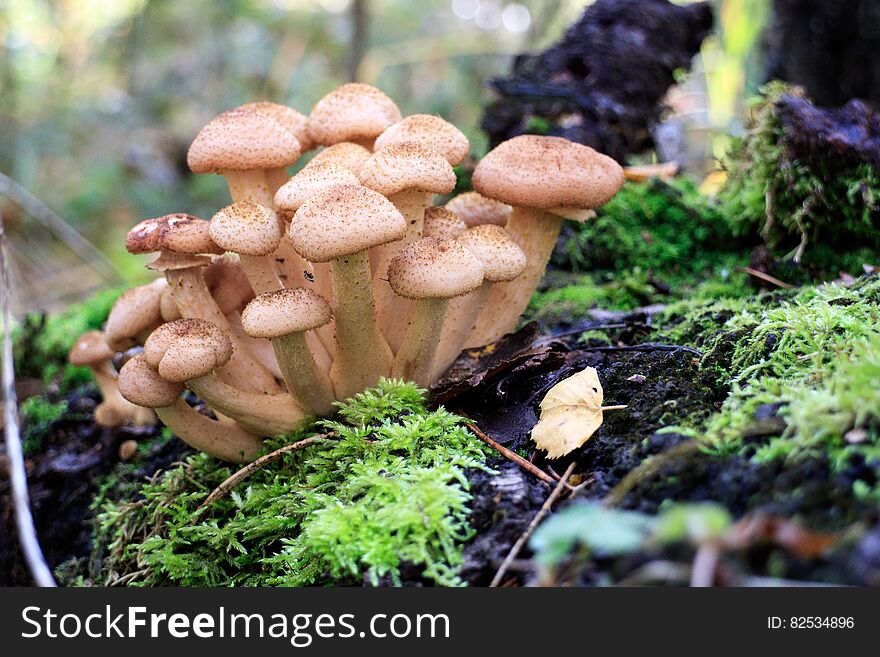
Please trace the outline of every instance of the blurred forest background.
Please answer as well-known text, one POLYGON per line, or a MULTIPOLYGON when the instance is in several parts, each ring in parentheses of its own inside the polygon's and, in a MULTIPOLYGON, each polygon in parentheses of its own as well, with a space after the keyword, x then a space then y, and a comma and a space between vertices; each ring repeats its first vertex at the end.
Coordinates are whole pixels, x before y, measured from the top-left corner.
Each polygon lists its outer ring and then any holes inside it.
MULTIPOLYGON (((0 205, 10 239, 12 274, 18 310, 58 306, 107 283, 132 283, 144 278, 143 262, 124 253, 123 238, 129 227, 141 218, 183 210, 206 218, 227 203, 224 181, 218 176, 193 176, 185 165, 186 148, 201 126, 218 113, 245 102, 263 99, 286 103, 306 113, 317 99, 340 83, 354 80, 376 84, 396 100, 404 113, 438 113, 462 128, 479 156, 488 144, 479 127, 482 111, 494 96, 485 83, 491 76, 508 73, 514 54, 541 50, 557 40, 590 3, 586 0, 195 0, 0 0, 0 171, 9 178, 0 180, 0 205), (95 245, 108 262, 71 234, 51 234, 61 218, 95 245)), ((765 27, 771 19, 771 0, 714 0, 715 32, 706 41, 691 70, 669 94, 670 118, 687 132, 687 168, 698 176, 709 172, 726 145, 726 135, 739 132, 744 102, 768 76, 765 27)))

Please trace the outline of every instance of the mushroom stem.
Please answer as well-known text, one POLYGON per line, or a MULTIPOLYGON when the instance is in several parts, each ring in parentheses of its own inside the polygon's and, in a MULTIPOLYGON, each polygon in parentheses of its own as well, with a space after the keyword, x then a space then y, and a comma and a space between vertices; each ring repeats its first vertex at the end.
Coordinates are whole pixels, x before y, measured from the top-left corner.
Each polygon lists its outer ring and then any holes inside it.
POLYGON ((239 257, 248 279, 255 294, 260 294, 277 290, 283 288, 284 284, 279 277, 279 273, 271 257, 240 254, 239 257))
POLYGON ((237 425, 218 421, 207 417, 192 408, 183 399, 177 399, 169 406, 156 409, 156 413, 161 421, 176 435, 193 448, 205 452, 222 460, 234 463, 246 463, 252 461, 264 447, 261 439, 237 425))
MULTIPOLYGON (((226 318, 235 335, 247 348, 254 357, 257 360, 278 380, 282 380, 283 377, 274 352, 270 344, 263 340, 253 338, 247 335, 242 328, 240 314, 236 311, 226 314, 226 318)), ((329 370, 329 361, 326 368, 329 370)))
POLYGON ((276 167, 278 168, 266 169, 265 174, 268 188, 273 197, 276 192, 291 178, 287 167, 276 167))
POLYGON ((394 353, 399 349, 406 329, 406 323, 400 321, 400 317, 406 317, 411 313, 414 305, 412 301, 396 295, 387 282, 387 271, 390 261, 404 248, 421 237, 423 228, 425 209, 430 201, 430 194, 414 189, 408 189, 390 196, 389 199, 402 215, 407 225, 407 233, 403 239, 376 247, 374 251, 373 274, 373 283, 376 300, 376 312, 382 333, 394 353))
POLYGON ((527 262, 525 271, 514 281, 494 284, 478 317, 475 327, 466 340, 464 347, 483 345, 494 341, 515 328, 520 317, 526 308, 543 275, 558 238, 564 219, 559 216, 540 209, 518 207, 513 209, 505 229, 525 254, 527 262))
POLYGON ((234 203, 250 201, 272 208, 274 195, 270 189, 265 170, 259 169, 254 170, 238 171, 226 170, 221 172, 227 183, 230 195, 234 203))
POLYGON ((138 426, 147 426, 155 424, 156 417, 152 410, 132 403, 122 397, 117 386, 116 375, 109 362, 93 365, 88 367, 101 393, 102 401, 95 410, 95 421, 102 426, 112 427, 125 425, 130 422, 138 426))
POLYGON ((234 420, 246 428, 260 435, 271 436, 288 433, 299 428, 305 416, 304 411, 293 397, 289 394, 264 395, 245 392, 225 383, 215 375, 211 374, 185 382, 186 386, 213 409, 234 420))
POLYGON ((335 398, 330 379, 316 362, 307 343, 307 333, 297 332, 271 339, 276 356, 289 389, 302 407, 305 413, 320 416, 330 415, 333 411, 335 398))
POLYGON ((398 377, 414 382, 420 386, 427 387, 431 382, 431 365, 435 355, 443 325, 443 320, 449 305, 449 300, 444 298, 420 299, 415 302, 408 326, 392 366, 392 376, 398 377))
POLYGON ((201 319, 211 322, 223 330, 230 337, 234 351, 229 363, 218 369, 222 378, 232 385, 246 391, 267 394, 277 393, 279 388, 270 372, 256 360, 236 334, 209 292, 197 267, 165 271, 174 298, 183 317, 201 319))
POLYGON ((485 279, 481 286, 476 290, 468 294, 451 300, 448 308, 431 370, 431 381, 437 381, 455 360, 465 346, 465 341, 477 325, 479 314, 485 304, 494 283, 485 279))
MULTIPOLYGON (((333 287, 330 263, 311 263, 314 280, 313 289, 330 303, 333 304, 333 287)), ((335 327, 335 321, 331 320, 329 323, 316 329, 317 335, 327 352, 331 358, 335 357, 336 348, 335 327)))
POLYGON ((377 325, 368 253, 364 251, 332 260, 331 271, 334 295, 334 311, 336 331, 336 356, 331 368, 331 378, 337 398, 343 399, 372 386, 381 378, 390 372, 393 355, 377 325))

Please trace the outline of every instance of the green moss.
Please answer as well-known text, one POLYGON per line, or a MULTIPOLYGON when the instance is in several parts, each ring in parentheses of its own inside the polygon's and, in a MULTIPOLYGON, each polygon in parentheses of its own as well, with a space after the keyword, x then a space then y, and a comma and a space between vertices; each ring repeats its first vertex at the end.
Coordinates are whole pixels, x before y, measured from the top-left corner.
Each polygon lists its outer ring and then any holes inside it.
POLYGON ((39 378, 46 382, 57 379, 63 391, 91 381, 91 376, 86 368, 67 365, 67 354, 80 334, 88 330, 102 328, 113 304, 123 290, 114 288, 100 292, 85 302, 70 307, 62 313, 51 315, 32 313, 27 315, 23 323, 14 333, 14 341, 16 372, 17 376, 39 378))
POLYGON ((841 269, 855 273, 860 271, 863 263, 872 263, 880 244, 880 234, 876 227, 880 209, 880 172, 870 164, 854 164, 841 169, 823 162, 805 163, 791 157, 785 145, 786 135, 777 112, 777 104, 783 96, 804 96, 798 88, 775 82, 763 87, 760 95, 751 101, 750 116, 745 136, 734 140, 723 164, 729 175, 728 180, 719 195, 722 211, 735 234, 742 236, 762 235, 776 255, 793 255, 800 245, 804 247, 803 264, 819 276, 836 275, 841 269))
POLYGON ((24 454, 28 456, 38 451, 51 430, 53 423, 62 417, 67 410, 68 406, 66 399, 53 403, 41 396, 33 396, 24 400, 19 407, 22 429, 22 443, 24 454))
POLYGON ((201 453, 143 485, 134 502, 102 501, 96 527, 96 552, 103 566, 92 576, 104 581, 110 572, 132 585, 245 586, 276 585, 291 586, 390 581, 399 584, 403 567, 415 568, 426 579, 442 585, 457 585, 462 543, 470 538, 467 468, 484 468, 485 447, 464 428, 460 418, 444 410, 427 411, 421 391, 410 384, 384 379, 377 387, 341 404, 338 420, 319 423, 307 431, 271 442, 273 449, 317 431, 334 432, 336 439, 304 449, 259 470, 227 497, 212 504, 202 516, 196 510, 208 493, 232 473, 233 468, 201 453))

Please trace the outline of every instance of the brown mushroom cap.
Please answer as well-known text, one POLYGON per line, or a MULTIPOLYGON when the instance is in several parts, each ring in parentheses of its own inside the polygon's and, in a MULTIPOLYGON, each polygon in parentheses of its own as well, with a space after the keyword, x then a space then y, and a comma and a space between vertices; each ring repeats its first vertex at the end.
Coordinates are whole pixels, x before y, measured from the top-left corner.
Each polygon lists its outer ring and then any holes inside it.
POLYGON ((213 323, 198 319, 182 319, 159 326, 145 342, 143 355, 149 365, 157 369, 162 378, 174 382, 181 382, 204 376, 228 362, 232 355, 232 345, 227 335, 213 323))
POLYGON ((496 282, 515 280, 525 270, 527 262, 525 254, 503 227, 487 224, 474 227, 469 229, 457 237, 457 242, 469 250, 483 264, 485 280, 496 282))
POLYGON ((190 146, 187 156, 188 165, 194 173, 219 173, 223 171, 244 171, 285 167, 291 165, 301 156, 301 145, 294 135, 266 113, 240 108, 225 112, 213 119, 203 127, 190 146))
POLYGON ((304 168, 305 169, 325 163, 332 163, 340 166, 348 170, 357 175, 364 162, 369 159, 372 153, 362 145, 349 142, 341 142, 332 145, 324 149, 314 156, 304 168))
POLYGON ((588 209, 600 206, 612 198, 624 182, 623 170, 614 160, 586 146, 558 137, 521 135, 504 142, 488 153, 478 164, 472 178, 474 188, 483 195, 514 206, 544 209, 567 207, 588 209))
POLYGON ((467 225, 453 212, 444 207, 429 207, 425 211, 422 235, 428 237, 432 236, 450 239, 456 237, 462 233, 467 229, 467 225))
POLYGON ((143 254, 156 252, 162 250, 184 255, 209 254, 220 254, 223 250, 211 239, 209 222, 189 214, 173 213, 165 216, 143 220, 129 230, 125 242, 126 249, 133 254, 143 254))
POLYGON ((125 399, 134 404, 149 408, 163 408, 172 405, 183 390, 183 384, 168 381, 162 378, 156 370, 149 365, 143 354, 139 354, 132 358, 121 368, 117 381, 119 392, 125 399))
POLYGON ((276 192, 275 199, 275 206, 282 215, 290 216, 310 197, 320 190, 332 185, 341 184, 358 185, 359 181, 356 175, 346 168, 330 161, 320 163, 306 167, 295 175, 276 192))
POLYGON ((309 118, 308 132, 312 139, 319 144, 328 145, 340 142, 375 138, 388 126, 401 119, 401 113, 394 101, 376 87, 360 83, 347 83, 325 95, 313 108, 309 118))
POLYGON ((95 330, 82 333, 68 354, 68 360, 72 365, 79 366, 87 366, 105 362, 112 358, 114 353, 107 345, 103 332, 95 330))
POLYGON ((104 336, 109 348, 115 351, 123 351, 135 345, 135 337, 161 323, 161 296, 168 288, 166 279, 158 279, 150 284, 136 287, 123 292, 115 302, 109 314, 105 327, 104 336))
POLYGON ((390 263, 388 269, 388 281, 395 293, 406 298, 414 299, 451 298, 466 294, 478 288, 483 280, 483 267, 479 260, 466 248, 454 240, 430 237, 417 240, 402 250, 390 263))
POLYGON ((285 105, 266 101, 258 101, 242 105, 239 109, 252 111, 270 116, 296 137, 303 152, 311 150, 317 146, 308 135, 308 117, 295 109, 285 105))
POLYGON ((391 202, 379 193, 358 185, 335 185, 319 192, 303 203, 292 218, 287 235, 297 252, 308 261, 317 263, 328 262, 341 257, 365 251, 375 246, 402 239, 406 233, 407 227, 405 220, 391 202))
POLYGON ((437 116, 425 114, 417 114, 405 117, 396 123, 390 126, 376 139, 374 147, 376 151, 380 150, 392 145, 410 141, 420 143, 431 148, 444 157, 451 166, 455 166, 461 163, 467 155, 470 145, 466 136, 454 125, 437 116))
POLYGON ((241 320, 245 333, 254 338, 275 338, 290 334, 311 330, 327 324, 333 315, 330 305, 322 296, 311 290, 303 288, 289 288, 261 294, 248 304, 242 313, 241 320))
POLYGON ((485 224, 494 224, 502 227, 506 225, 512 211, 512 207, 499 201, 485 197, 478 193, 470 191, 459 194, 448 202, 445 207, 454 213, 470 227, 485 224))
POLYGON ((363 165, 358 175, 363 185, 388 196, 410 189, 439 194, 447 194, 455 188, 456 177, 452 167, 438 152, 427 146, 414 142, 403 142, 393 144, 375 152, 363 165))
POLYGON ((251 201, 245 201, 232 204, 222 209, 213 216, 210 222, 210 235, 216 244, 225 250, 245 255, 260 256, 269 255, 277 249, 282 236, 277 216, 272 209, 251 201))

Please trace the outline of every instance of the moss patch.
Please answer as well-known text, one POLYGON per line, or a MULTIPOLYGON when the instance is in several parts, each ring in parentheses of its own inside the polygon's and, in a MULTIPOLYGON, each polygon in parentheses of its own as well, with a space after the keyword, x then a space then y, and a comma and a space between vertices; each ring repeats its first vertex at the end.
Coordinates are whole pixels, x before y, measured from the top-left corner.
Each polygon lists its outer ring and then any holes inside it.
POLYGON ((96 581, 116 581, 133 585, 252 586, 400 583, 403 573, 435 584, 458 585, 462 543, 471 537, 467 470, 484 468, 484 446, 465 429, 460 418, 444 410, 427 411, 421 390, 400 381, 383 380, 378 387, 341 404, 338 420, 318 423, 308 431, 274 440, 272 449, 317 432, 332 432, 334 440, 293 453, 255 473, 228 497, 214 503, 202 514, 195 512, 208 493, 233 472, 230 466, 200 453, 143 485, 135 499, 125 502, 102 500, 96 527, 96 562, 102 565, 90 575, 96 581))

